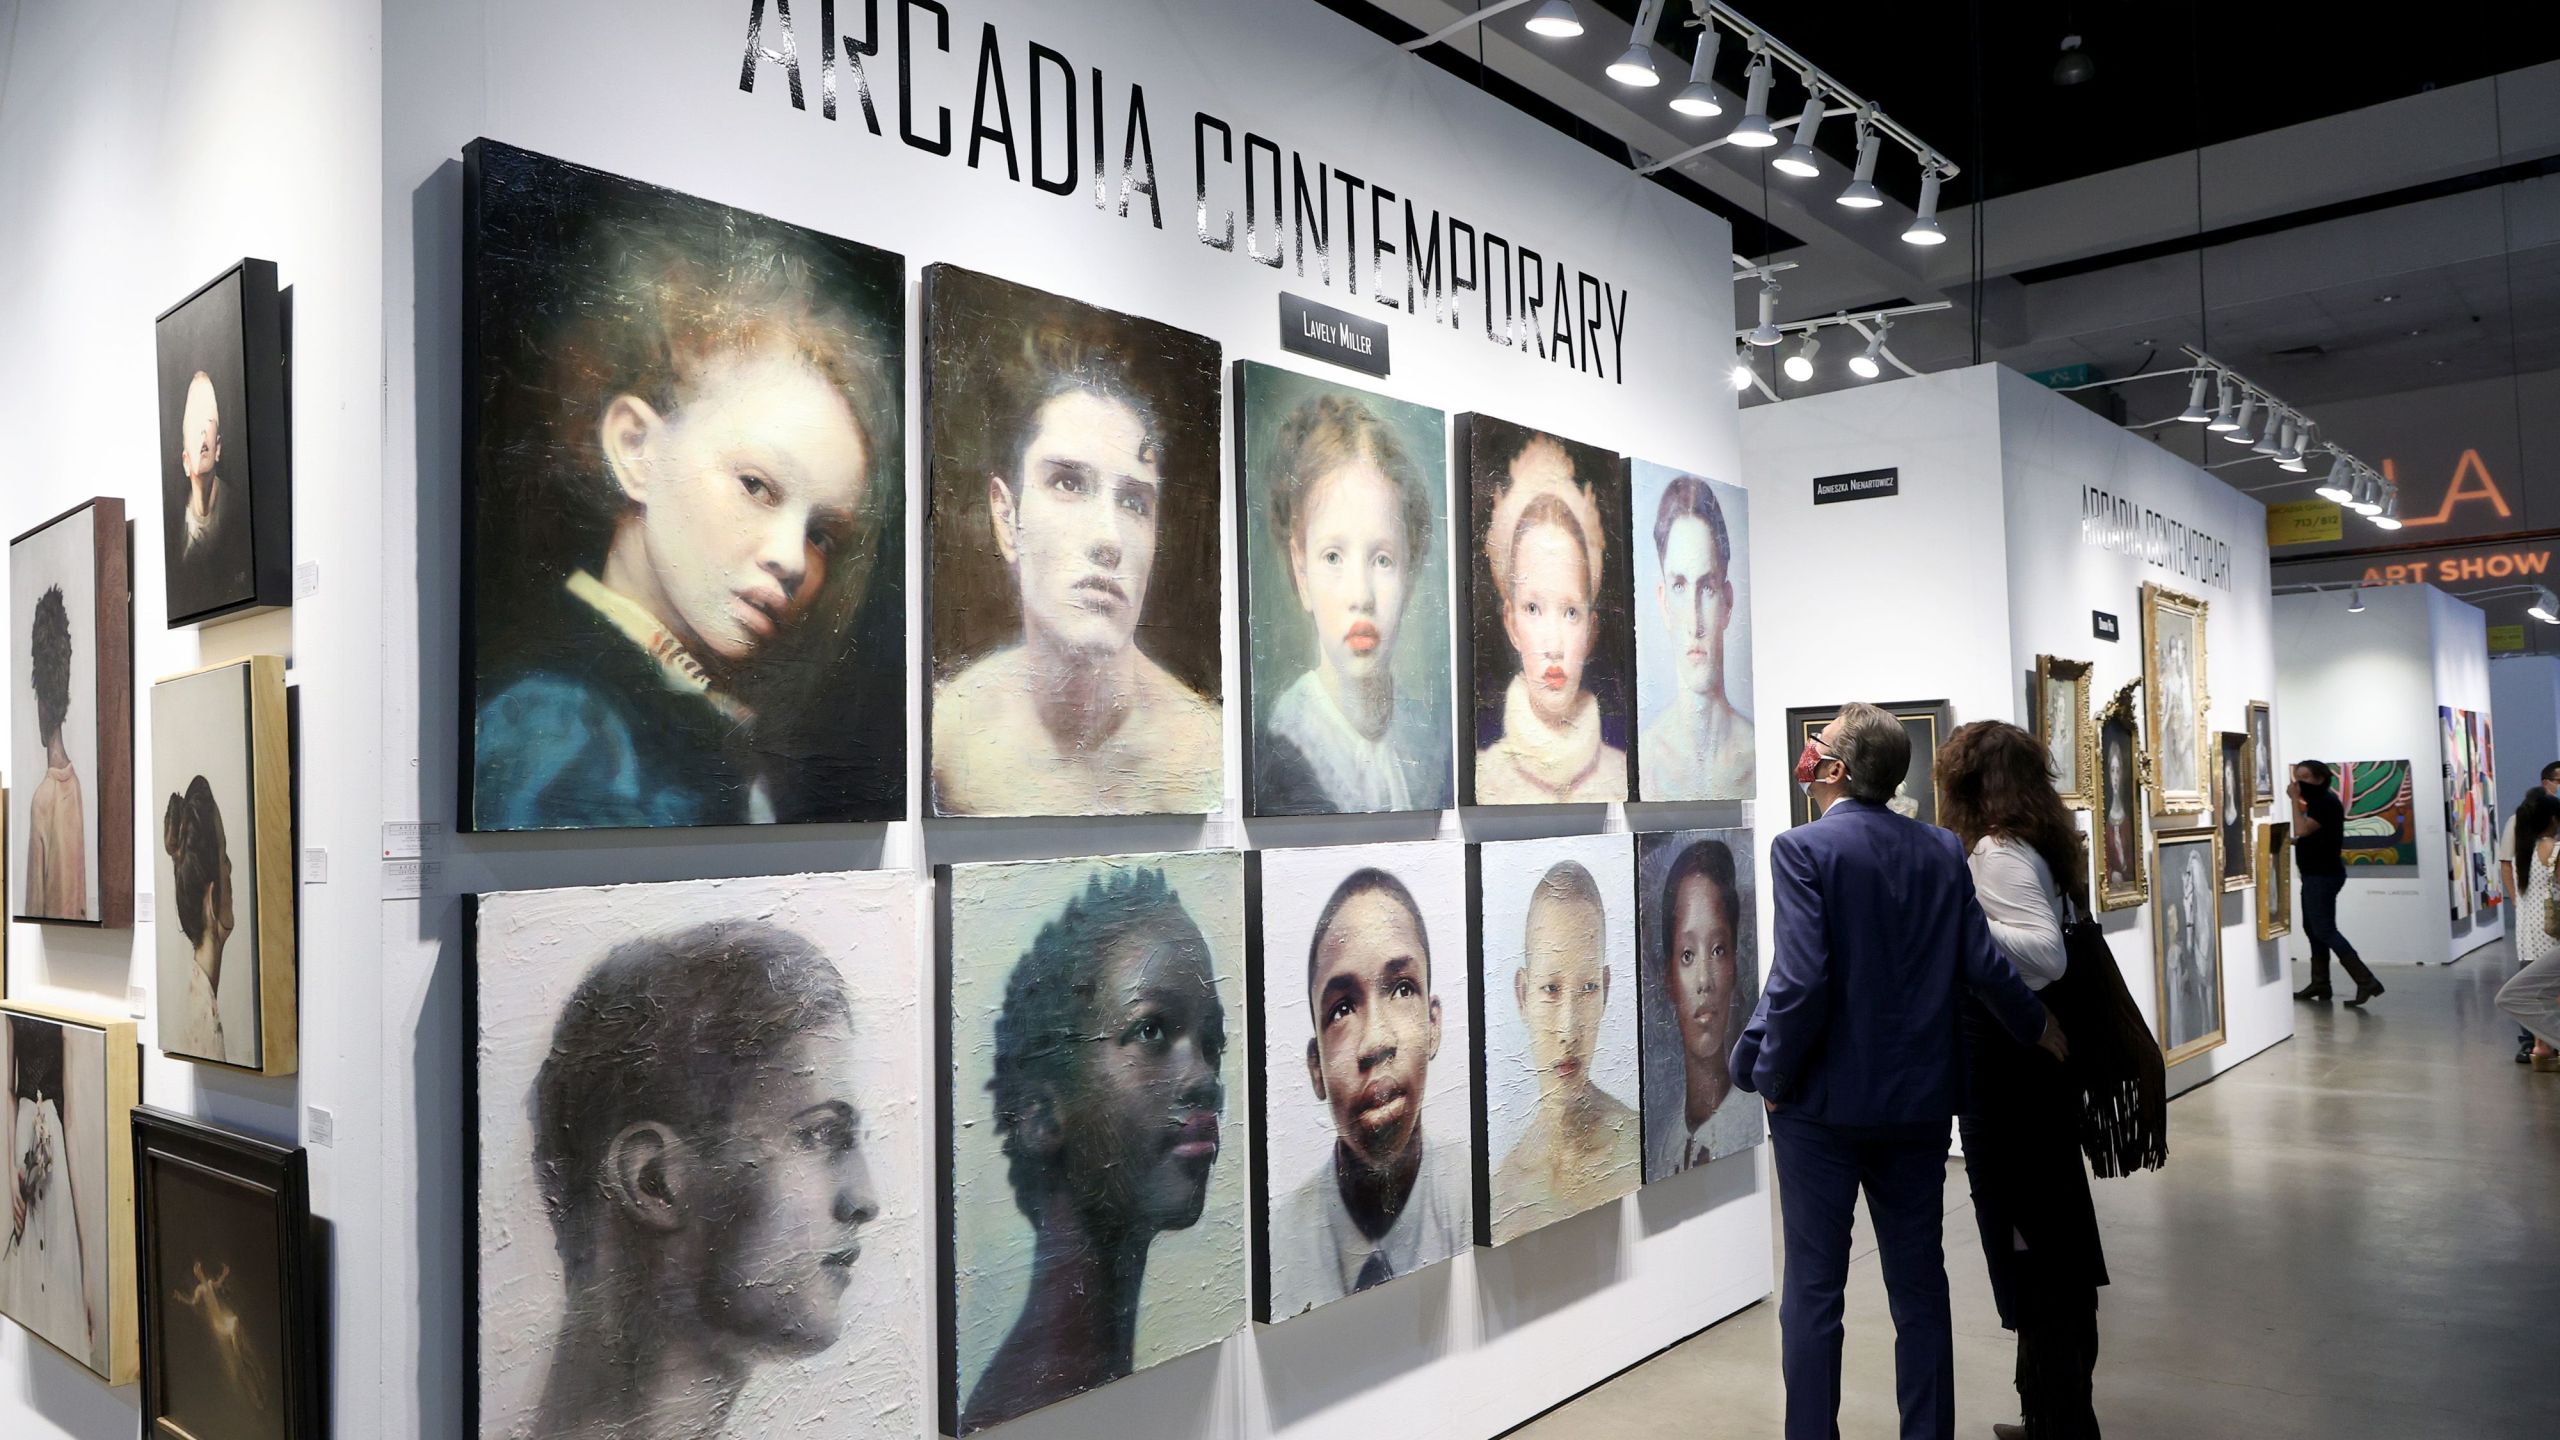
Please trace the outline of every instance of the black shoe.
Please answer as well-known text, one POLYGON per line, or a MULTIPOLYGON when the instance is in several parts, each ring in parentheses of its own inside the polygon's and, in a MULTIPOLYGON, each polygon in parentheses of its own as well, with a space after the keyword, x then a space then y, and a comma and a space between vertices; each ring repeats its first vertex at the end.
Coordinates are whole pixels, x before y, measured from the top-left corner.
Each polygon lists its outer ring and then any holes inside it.
POLYGON ((2350 1007, 2362 1007, 2370 1000, 2385 994, 2385 987, 2377 980, 2370 982, 2359 982, 2355 996, 2343 1003, 2350 1007))
POLYGON ((2330 985, 2323 983, 2315 983, 2293 993, 2293 998, 2298 1001, 2328 1001, 2334 998, 2330 985))
POLYGON ((2520 1036, 2514 1063, 2521 1065, 2531 1064, 2535 1040, 2531 1033, 2520 1036))

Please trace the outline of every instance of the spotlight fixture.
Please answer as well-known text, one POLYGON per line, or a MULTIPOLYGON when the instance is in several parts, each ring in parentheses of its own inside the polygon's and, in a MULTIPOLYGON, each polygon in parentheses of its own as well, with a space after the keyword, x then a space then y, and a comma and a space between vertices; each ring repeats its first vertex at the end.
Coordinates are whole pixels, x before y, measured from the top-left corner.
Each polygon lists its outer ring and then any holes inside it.
POLYGON ((2551 589, 2537 585, 2534 589, 2534 599, 2527 612, 2532 618, 2547 624, 2560 624, 2560 596, 2555 596, 2551 589))
POLYGON ((1746 101, 1744 114, 1726 139, 1729 144, 1757 149, 1774 147, 1779 142, 1767 116, 1772 77, 1772 63, 1766 51, 1755 46, 1746 74, 1746 101))
POLYGON ((2235 391, 2230 382, 2225 378, 2218 386, 2218 406, 2207 426, 2208 432, 2218 434, 2226 433, 2237 428, 2237 422, 2234 417, 2235 391))
POLYGON ((2280 438, 2282 427, 2290 422, 2277 411, 2271 403, 2263 427, 2251 449, 2252 454, 2275 458, 2283 452, 2280 438))
POLYGON ((1817 332, 1807 330, 1796 352, 1783 362, 1783 369, 1789 379, 1800 384, 1811 380, 1815 372, 1814 362, 1821 345, 1817 332))
POLYGON ((2222 435, 2223 440, 2245 446, 2254 444, 2253 424, 2256 396, 2244 390, 2236 424, 2222 435))
POLYGON ((1723 108, 1712 81, 1712 72, 1720 42, 1720 34, 1711 21, 1702 25, 1691 64, 1689 80, 1669 103, 1674 111, 1688 116, 1706 118, 1720 115, 1723 108))
POLYGON ((2095 76, 2094 62, 2083 48, 2083 39, 2079 34, 2065 36, 2060 44, 2060 52, 2051 74, 2052 83, 2062 88, 2084 84, 2095 76))
POLYGON ((2352 498, 2351 486, 2353 475, 2348 460, 2333 452, 2330 468, 2326 477, 2314 492, 2322 498, 2343 505, 2352 498))
POLYGON ((2211 376, 2199 368, 2191 384, 2189 406, 2176 417, 2180 422, 2206 424, 2214 419, 2214 414, 2206 409, 2204 402, 2211 376))
POLYGON ((2365 607, 2361 597, 2361 586, 2355 586, 2351 592, 2351 600, 2347 613, 2356 614, 2364 613, 2365 607))
POLYGON ((1543 37, 1560 39, 1577 37, 1584 33, 1584 26, 1573 0, 1545 0, 1526 23, 1526 30, 1543 37))
POLYGON ((1781 172, 1799 178, 1813 178, 1821 173, 1820 160, 1813 143, 1824 114, 1824 95, 1819 86, 1809 89, 1806 103, 1793 130, 1793 144, 1771 163, 1781 172))
POLYGON ((1836 204, 1853 209, 1880 208, 1885 201, 1873 181, 1873 175, 1881 145, 1881 136, 1862 119, 1857 132, 1857 159, 1853 180, 1836 199, 1836 204))
POLYGON ((1847 361, 1849 370, 1860 379, 1872 380, 1881 376, 1881 357, 1885 344, 1889 322, 1880 321, 1865 351, 1847 361))
POLYGON ((1907 243, 1924 246, 1944 245, 1946 237, 1936 217, 1942 181, 1938 169, 1931 168, 1923 172, 1918 209, 1914 220, 1901 237, 1907 243))
POLYGON ((1745 392, 1752 388, 1756 378, 1748 348, 1738 348, 1728 379, 1736 392, 1745 392))
POLYGON ((2381 481, 2369 471, 2361 477, 2348 507, 2367 517, 2371 517, 2380 513, 2383 507, 2381 501, 2381 481))
POLYGON ((2378 528, 2388 531, 2394 531, 2402 528, 2403 523, 2398 516, 2397 489, 2396 485, 2386 487, 2383 504, 2379 512, 2370 518, 2378 528))
POLYGON ((1779 288, 1776 284, 1764 282, 1759 299, 1759 324, 1745 337, 1750 345, 1762 348, 1774 347, 1780 343, 1781 334, 1774 320, 1774 309, 1779 288))
POLYGON ((1660 83, 1651 43, 1659 17, 1660 0, 1641 0, 1629 45, 1625 53, 1607 67, 1606 74, 1618 83, 1637 88, 1652 88, 1660 83))

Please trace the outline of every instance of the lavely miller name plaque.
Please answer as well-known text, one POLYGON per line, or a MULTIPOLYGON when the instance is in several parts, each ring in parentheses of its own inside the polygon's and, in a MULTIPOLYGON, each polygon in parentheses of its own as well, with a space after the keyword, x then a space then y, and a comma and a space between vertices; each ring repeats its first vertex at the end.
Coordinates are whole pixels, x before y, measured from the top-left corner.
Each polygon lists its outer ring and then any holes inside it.
POLYGON ((1389 338, 1386 324, 1284 293, 1279 296, 1281 339, 1283 349, 1379 377, 1389 374, 1389 338))

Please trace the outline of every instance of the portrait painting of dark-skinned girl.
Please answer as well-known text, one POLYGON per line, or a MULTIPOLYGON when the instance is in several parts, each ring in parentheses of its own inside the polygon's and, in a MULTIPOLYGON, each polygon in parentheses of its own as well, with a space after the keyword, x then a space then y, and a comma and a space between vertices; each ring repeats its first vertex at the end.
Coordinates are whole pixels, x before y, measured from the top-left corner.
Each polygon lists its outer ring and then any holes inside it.
POLYGON ((1244 885, 1241 855, 1224 852, 950 867, 941 886, 945 1036, 942 1419, 947 1433, 968 1435, 1221 1340, 1245 1323, 1249 1300, 1242 1054, 1244 885))
POLYGON ((463 825, 479 830, 653 827, 873 820, 904 814, 903 261, 896 254, 483 140, 468 153, 465 718, 463 825))

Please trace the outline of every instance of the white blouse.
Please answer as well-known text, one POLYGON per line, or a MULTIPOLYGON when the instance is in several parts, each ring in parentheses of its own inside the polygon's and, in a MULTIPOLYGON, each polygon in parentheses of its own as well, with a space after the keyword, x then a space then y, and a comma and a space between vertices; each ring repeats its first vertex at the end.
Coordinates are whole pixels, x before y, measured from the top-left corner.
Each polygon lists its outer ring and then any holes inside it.
POLYGON ((1986 836, 1975 845, 1969 861, 1977 895, 1995 943, 2032 990, 2038 990, 2064 975, 2068 960, 2061 926, 2067 907, 2044 858, 2024 842, 2006 836, 1986 836))

